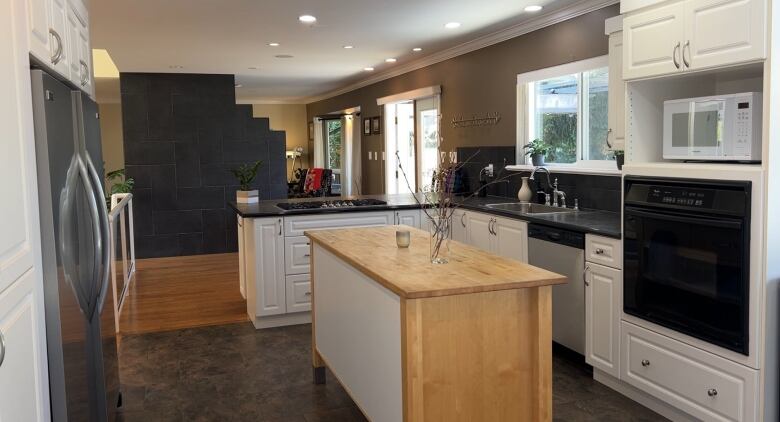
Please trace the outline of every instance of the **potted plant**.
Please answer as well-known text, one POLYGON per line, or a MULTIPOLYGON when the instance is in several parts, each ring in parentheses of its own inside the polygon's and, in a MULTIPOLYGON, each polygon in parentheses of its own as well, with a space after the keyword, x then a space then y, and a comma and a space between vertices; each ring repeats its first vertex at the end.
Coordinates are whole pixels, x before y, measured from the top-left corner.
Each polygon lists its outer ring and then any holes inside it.
POLYGON ((616 161, 617 167, 620 170, 622 170, 625 158, 625 154, 624 150, 618 149, 613 149, 612 153, 616 161))
POLYGON ((105 178, 109 185, 109 188, 105 198, 107 208, 111 210, 111 197, 113 194, 126 193, 131 193, 134 185, 134 179, 132 178, 125 177, 125 169, 121 168, 107 173, 105 178))
POLYGON ((239 203, 256 203, 259 199, 259 190, 250 190, 251 184, 255 178, 262 163, 261 161, 256 161, 252 163, 243 164, 236 168, 232 169, 232 173, 238 180, 240 187, 236 194, 236 201, 239 203))
POLYGON ((544 166, 544 158, 546 154, 550 151, 551 147, 549 144, 538 138, 533 140, 528 143, 522 147, 526 150, 525 154, 530 156, 534 166, 544 166))

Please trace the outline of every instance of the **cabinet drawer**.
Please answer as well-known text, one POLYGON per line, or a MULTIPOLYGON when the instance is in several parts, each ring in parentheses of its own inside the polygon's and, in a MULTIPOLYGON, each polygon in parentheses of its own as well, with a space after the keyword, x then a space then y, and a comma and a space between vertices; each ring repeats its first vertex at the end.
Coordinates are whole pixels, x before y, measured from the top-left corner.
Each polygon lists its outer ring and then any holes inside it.
POLYGON ((392 225, 394 220, 394 213, 387 211, 377 211, 373 212, 340 212, 332 214, 314 215, 306 215, 284 218, 284 230, 285 236, 303 236, 305 231, 309 230, 328 229, 352 227, 366 227, 392 225))
POLYGON ((755 403, 758 385, 758 376, 757 371, 629 323, 622 322, 623 362, 621 367, 622 379, 632 385, 673 405, 699 419, 715 421, 743 421, 754 420, 756 415, 755 403))
POLYGON ((622 269, 623 258, 622 247, 622 240, 600 236, 587 234, 586 237, 586 261, 599 264, 613 268, 622 269))
POLYGON ((302 312, 311 310, 311 291, 310 274, 301 274, 299 275, 290 275, 286 277, 286 291, 287 313, 302 312))
POLYGON ((305 274, 309 273, 310 265, 310 240, 305 236, 297 236, 295 237, 289 237, 285 238, 285 272, 287 275, 300 274, 305 274))

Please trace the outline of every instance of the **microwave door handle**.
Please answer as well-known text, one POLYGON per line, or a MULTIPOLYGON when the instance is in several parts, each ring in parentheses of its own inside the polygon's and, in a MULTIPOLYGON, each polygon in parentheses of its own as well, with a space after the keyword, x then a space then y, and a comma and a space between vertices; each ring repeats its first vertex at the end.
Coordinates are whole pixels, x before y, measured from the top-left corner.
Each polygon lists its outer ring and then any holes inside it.
POLYGON ((659 212, 649 212, 626 207, 625 214, 641 217, 666 220, 688 224, 705 225, 715 227, 734 229, 741 229, 743 224, 739 221, 728 219, 716 219, 705 217, 690 217, 683 215, 674 214, 659 212))

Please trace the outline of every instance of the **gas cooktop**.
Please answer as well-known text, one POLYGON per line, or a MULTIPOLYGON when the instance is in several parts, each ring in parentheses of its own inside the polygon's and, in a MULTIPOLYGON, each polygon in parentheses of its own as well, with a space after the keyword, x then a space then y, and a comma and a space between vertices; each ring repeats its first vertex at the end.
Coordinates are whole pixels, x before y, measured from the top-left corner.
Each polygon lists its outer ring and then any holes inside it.
POLYGON ((386 205, 388 202, 374 199, 356 199, 352 200, 335 200, 319 201, 291 202, 279 203, 275 205, 284 210, 298 210, 321 209, 346 208, 351 208, 386 205))

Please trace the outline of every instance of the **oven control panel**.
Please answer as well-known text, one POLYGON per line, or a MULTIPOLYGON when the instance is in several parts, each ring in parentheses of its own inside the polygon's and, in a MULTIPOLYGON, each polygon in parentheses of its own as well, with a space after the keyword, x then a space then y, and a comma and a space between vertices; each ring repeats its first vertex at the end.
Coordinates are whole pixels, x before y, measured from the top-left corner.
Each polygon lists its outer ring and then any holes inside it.
POLYGON ((647 201, 651 203, 665 204, 708 209, 712 208, 716 191, 709 189, 703 189, 683 187, 663 186, 649 186, 647 201))

